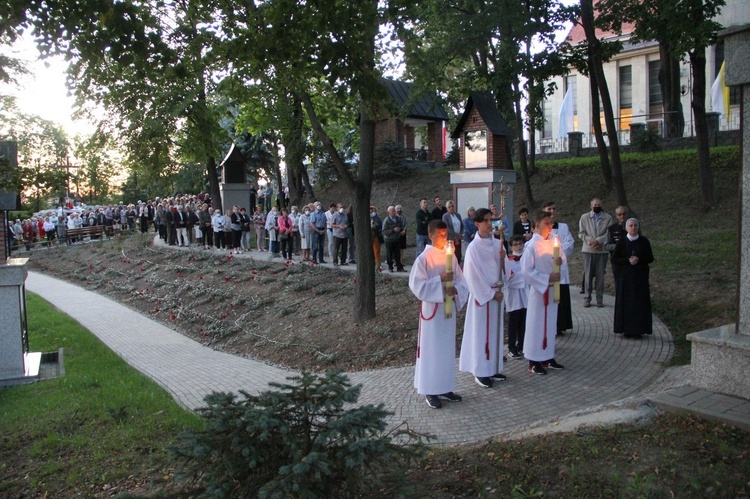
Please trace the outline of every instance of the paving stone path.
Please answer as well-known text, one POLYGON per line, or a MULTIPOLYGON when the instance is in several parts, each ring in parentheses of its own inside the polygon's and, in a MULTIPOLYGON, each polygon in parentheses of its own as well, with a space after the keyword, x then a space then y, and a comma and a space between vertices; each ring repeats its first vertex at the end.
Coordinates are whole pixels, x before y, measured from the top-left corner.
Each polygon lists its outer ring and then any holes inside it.
MULTIPOLYGON (((445 402, 442 410, 431 410, 413 388, 413 366, 349 374, 353 383, 362 385, 361 403, 383 403, 392 414, 389 422, 393 427, 404 422, 413 430, 434 435, 437 446, 478 442, 538 422, 555 420, 570 413, 624 399, 641 393, 662 372, 664 363, 673 356, 673 338, 663 323, 654 317, 653 335, 640 340, 628 340, 612 333, 613 297, 605 297, 605 308, 583 308, 578 296, 573 296, 574 331, 558 338, 556 359, 567 367, 562 371, 551 371, 546 377, 527 373, 527 363, 522 360, 507 360, 505 370, 508 380, 488 389, 480 388, 468 373, 457 373, 457 390, 465 399, 459 403, 445 402)), ((27 289, 49 301, 83 325, 132 366, 152 379, 169 392, 179 404, 191 409, 202 406, 205 395, 215 391, 236 391, 243 389, 251 393, 266 390, 270 381, 281 381, 295 372, 209 349, 165 326, 105 297, 66 282, 31 271, 25 285, 27 289)))

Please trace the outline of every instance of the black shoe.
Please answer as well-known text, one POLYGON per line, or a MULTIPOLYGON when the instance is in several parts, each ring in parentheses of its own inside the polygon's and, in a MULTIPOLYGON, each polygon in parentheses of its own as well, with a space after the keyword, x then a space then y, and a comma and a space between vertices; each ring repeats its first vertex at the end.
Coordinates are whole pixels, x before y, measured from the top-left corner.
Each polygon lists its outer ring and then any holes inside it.
POLYGON ((442 408, 442 403, 440 400, 439 396, 433 395, 428 395, 424 398, 428 406, 433 409, 438 409, 442 408))
POLYGON ((328 263, 326 261, 321 259, 319 262, 320 264, 324 264, 328 263))
POLYGON ((356 260, 351 260, 347 263, 352 264, 356 264, 356 260))
POLYGON ((394 271, 392 267, 389 267, 389 272, 393 273, 394 271))
POLYGON ((403 267, 401 267, 397 269, 397 272, 406 272, 405 268, 403 267))
POLYGON ((564 369, 564 366, 558 363, 553 359, 548 362, 548 367, 552 369, 560 370, 564 369))
POLYGON ((547 372, 542 366, 538 364, 533 364, 535 365, 530 365, 528 369, 531 373, 539 375, 545 375, 548 373, 547 372))
POLYGON ((479 385, 484 388, 489 388, 493 386, 493 379, 489 377, 475 377, 475 382, 479 385))
POLYGON ((507 379, 505 375, 500 373, 494 374, 496 375, 491 376, 492 379, 498 381, 504 381, 507 379))
POLYGON ((447 392, 449 393, 442 394, 438 396, 439 399, 446 400, 453 402, 458 402, 462 401, 462 397, 452 392, 447 392))
POLYGON ((565 332, 563 331, 557 331, 556 336, 564 336, 565 334, 565 332))
POLYGON ((522 354, 519 352, 514 350, 510 350, 508 354, 508 357, 512 359, 519 359, 523 358, 522 354))

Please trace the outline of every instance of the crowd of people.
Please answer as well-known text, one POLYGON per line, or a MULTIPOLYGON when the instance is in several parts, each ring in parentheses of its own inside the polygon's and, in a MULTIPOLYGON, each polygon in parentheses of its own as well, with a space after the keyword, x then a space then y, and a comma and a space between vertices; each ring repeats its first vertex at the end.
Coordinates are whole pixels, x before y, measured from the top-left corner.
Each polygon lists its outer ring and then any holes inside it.
MULTIPOLYGON (((430 210, 426 198, 421 199, 413 219, 417 251, 409 277, 409 287, 421 303, 414 386, 432 408, 440 408, 443 400, 456 401, 454 372, 456 315, 445 310, 447 297, 458 310, 467 307, 458 370, 471 373, 478 385, 487 388, 507 377, 502 373, 505 359, 527 359, 529 373, 546 376, 548 369, 565 369, 555 358, 556 337, 573 328, 568 260, 575 250, 575 239, 567 224, 558 219, 554 201, 544 202, 532 221, 528 208, 521 208, 513 227, 494 203, 488 208, 468 208, 466 218, 458 215, 454 201, 443 202, 437 195, 430 210), (504 354, 504 336, 506 312, 508 353, 504 354)), ((214 209, 207 194, 177 196, 122 205, 59 211, 8 224, 15 246, 30 248, 35 241, 51 246, 56 239, 70 243, 65 230, 102 224, 108 233, 124 230, 147 232, 153 228, 166 244, 184 247, 192 245, 239 254, 252 251, 270 252, 272 257, 318 264, 332 262, 335 267, 356 264, 352 207, 332 202, 326 209, 319 201, 297 208, 278 195, 276 206, 267 203, 272 191, 257 199, 252 213, 237 205, 224 212, 214 209)), ((582 287, 583 307, 602 307, 606 264, 611 261, 615 283, 614 332, 632 339, 652 332, 649 274, 653 253, 648 239, 640 234, 640 225, 625 206, 616 207, 615 219, 603 210, 601 200, 595 197, 577 223, 584 265, 582 287)), ((370 230, 376 270, 382 271, 381 247, 385 244, 385 262, 390 272, 406 272, 403 255, 410 226, 401 205, 392 205, 381 218, 375 205, 370 207, 370 230)))
MULTIPOLYGON (((417 256, 409 276, 409 288, 421 302, 419 318, 414 387, 432 409, 440 409, 444 401, 461 401, 462 397, 455 393, 456 379, 454 366, 457 319, 452 310, 467 307, 459 358, 459 371, 471 373, 479 387, 488 388, 508 378, 502 373, 507 358, 527 360, 529 373, 547 376, 548 369, 563 370, 564 366, 556 360, 556 338, 573 328, 568 261, 574 251, 575 241, 568 225, 556 218, 557 209, 554 201, 545 202, 531 221, 527 207, 519 210, 519 218, 508 235, 509 223, 495 207, 466 210, 468 217, 462 220, 454 214, 453 203, 448 200, 445 209, 436 197, 434 210, 428 213, 426 199, 422 199, 415 219, 417 227, 417 256), (507 311, 508 355, 503 338, 507 311)), ((597 307, 603 307, 604 276, 607 262, 611 261, 615 283, 614 333, 634 339, 653 332, 648 271, 654 257, 648 239, 641 235, 639 223, 624 205, 616 209, 617 222, 602 209, 601 199, 591 200, 591 210, 580 217, 578 236, 583 245, 584 275, 582 290, 584 307, 591 307, 593 297, 597 307)))

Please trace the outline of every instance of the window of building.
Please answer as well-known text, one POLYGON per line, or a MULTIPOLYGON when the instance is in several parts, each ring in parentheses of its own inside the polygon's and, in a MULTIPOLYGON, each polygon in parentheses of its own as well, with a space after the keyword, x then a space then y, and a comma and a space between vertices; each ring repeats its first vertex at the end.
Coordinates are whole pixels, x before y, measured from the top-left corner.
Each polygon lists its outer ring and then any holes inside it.
POLYGON ((620 105, 619 126, 619 130, 629 130, 630 123, 632 122, 632 66, 619 66, 619 101, 620 105))
POLYGON ((574 130, 579 131, 578 124, 577 99, 577 75, 566 75, 565 82, 565 92, 567 93, 568 89, 571 89, 573 100, 574 126, 574 130))
POLYGON ((487 134, 485 130, 467 131, 464 134, 464 147, 465 169, 480 168, 485 168, 488 166, 487 147, 487 134))
POLYGON ((661 65, 661 61, 657 60, 655 61, 649 61, 648 66, 649 90, 649 119, 658 119, 662 118, 663 112, 663 99, 659 79, 659 73, 661 65))
POLYGON ((544 121, 542 132, 542 138, 552 138, 552 120, 553 116, 552 111, 553 111, 551 103, 546 99, 542 101, 542 106, 544 121))

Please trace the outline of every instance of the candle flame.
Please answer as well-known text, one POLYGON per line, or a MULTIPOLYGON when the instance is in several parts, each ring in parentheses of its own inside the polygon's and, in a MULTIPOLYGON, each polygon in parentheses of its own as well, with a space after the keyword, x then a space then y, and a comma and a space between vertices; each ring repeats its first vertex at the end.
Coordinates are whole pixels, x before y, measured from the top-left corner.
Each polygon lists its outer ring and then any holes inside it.
POLYGON ((446 253, 451 254, 453 254, 454 250, 454 246, 452 241, 448 241, 445 246, 445 249, 446 253))
POLYGON ((553 241, 554 247, 558 247, 560 246, 560 242, 558 237, 556 235, 553 239, 553 241))

